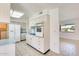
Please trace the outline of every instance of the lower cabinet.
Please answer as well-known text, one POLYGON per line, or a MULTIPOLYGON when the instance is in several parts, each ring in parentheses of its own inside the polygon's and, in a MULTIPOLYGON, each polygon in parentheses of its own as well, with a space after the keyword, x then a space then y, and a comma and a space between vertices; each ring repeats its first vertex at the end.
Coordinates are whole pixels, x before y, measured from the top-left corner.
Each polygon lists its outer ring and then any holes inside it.
MULTIPOLYGON (((27 45, 28 44, 32 46, 32 47, 43 53, 44 53, 48 50, 45 50, 45 43, 44 38, 39 37, 31 35, 27 35, 26 38, 27 45)), ((48 49, 49 49, 49 48, 48 47, 48 49)))
POLYGON ((31 45, 31 39, 29 35, 26 35, 26 42, 31 45))

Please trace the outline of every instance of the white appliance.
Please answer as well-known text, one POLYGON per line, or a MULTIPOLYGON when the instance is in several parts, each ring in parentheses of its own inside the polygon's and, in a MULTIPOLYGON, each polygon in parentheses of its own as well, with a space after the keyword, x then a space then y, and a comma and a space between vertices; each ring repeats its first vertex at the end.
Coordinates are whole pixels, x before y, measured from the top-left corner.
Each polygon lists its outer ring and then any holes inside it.
POLYGON ((9 24, 9 39, 15 39, 16 42, 20 41, 20 30, 21 26, 16 24, 9 24))
POLYGON ((26 38, 26 33, 21 33, 21 40, 25 40, 26 38))
POLYGON ((43 37, 45 35, 43 34, 44 32, 43 33, 44 29, 43 26, 38 26, 36 29, 36 36, 43 37))

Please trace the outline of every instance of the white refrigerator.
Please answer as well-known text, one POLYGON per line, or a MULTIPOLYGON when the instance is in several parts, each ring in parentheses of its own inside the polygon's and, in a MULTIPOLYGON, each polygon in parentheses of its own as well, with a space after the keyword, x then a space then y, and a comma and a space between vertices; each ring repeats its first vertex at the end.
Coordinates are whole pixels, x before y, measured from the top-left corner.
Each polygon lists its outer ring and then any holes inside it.
POLYGON ((17 24, 9 24, 9 39, 13 39, 17 42, 20 41, 20 37, 21 33, 20 35, 21 31, 21 26, 17 24))

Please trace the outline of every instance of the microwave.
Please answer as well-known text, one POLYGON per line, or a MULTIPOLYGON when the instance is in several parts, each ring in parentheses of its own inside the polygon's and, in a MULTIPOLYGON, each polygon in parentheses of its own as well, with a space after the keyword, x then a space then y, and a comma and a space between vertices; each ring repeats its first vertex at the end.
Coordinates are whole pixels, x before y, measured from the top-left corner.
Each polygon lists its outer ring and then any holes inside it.
POLYGON ((42 26, 37 26, 36 29, 36 36, 44 37, 43 36, 43 34, 44 30, 42 26))
POLYGON ((41 27, 37 27, 36 30, 36 32, 42 32, 42 28, 41 27))
POLYGON ((33 35, 41 37, 45 36, 43 35, 44 33, 44 28, 42 23, 38 23, 38 24, 35 25, 37 26, 31 26, 30 30, 30 34, 33 35))

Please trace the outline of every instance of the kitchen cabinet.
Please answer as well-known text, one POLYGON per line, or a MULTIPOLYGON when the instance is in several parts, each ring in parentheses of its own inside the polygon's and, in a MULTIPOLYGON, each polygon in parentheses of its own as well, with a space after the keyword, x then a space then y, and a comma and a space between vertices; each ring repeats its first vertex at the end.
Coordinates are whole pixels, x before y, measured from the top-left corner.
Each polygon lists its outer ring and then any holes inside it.
POLYGON ((8 25, 4 23, 0 23, 0 30, 5 31, 7 30, 8 26, 8 25))
POLYGON ((27 38, 26 42, 33 47, 43 53, 45 53, 44 48, 44 38, 39 38, 35 36, 31 35, 28 35, 30 36, 26 35, 29 36, 27 38))
POLYGON ((29 19, 29 29, 32 29, 30 28, 36 26, 37 27, 41 27, 37 29, 39 29, 39 31, 37 31, 36 27, 34 33, 36 34, 34 35, 29 33, 30 31, 28 33, 26 36, 26 43, 30 45, 34 48, 43 53, 47 52, 49 49, 49 45, 50 35, 49 37, 50 33, 49 35, 50 31, 49 26, 50 28, 49 24, 50 26, 49 21, 49 15, 45 13, 46 14, 38 15, 38 17, 36 17, 29 19), (42 27, 36 25, 39 24, 44 24, 42 25, 40 26, 42 27))
POLYGON ((0 23, 0 39, 7 39, 8 37, 8 24, 6 23, 0 23))

